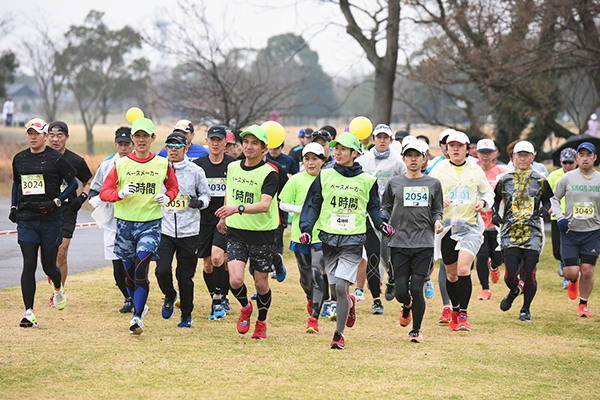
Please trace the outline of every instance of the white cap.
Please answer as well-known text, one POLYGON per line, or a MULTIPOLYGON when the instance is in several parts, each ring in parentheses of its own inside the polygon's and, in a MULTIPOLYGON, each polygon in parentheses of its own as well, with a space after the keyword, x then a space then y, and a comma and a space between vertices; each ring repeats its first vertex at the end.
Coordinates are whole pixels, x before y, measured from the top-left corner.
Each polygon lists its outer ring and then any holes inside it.
POLYGON ((467 135, 463 132, 458 131, 454 131, 447 136, 446 143, 448 144, 452 142, 457 142, 463 144, 470 144, 470 141, 467 135))
POLYGON ((44 120, 39 118, 35 118, 26 123, 26 131, 30 129, 34 129, 35 130, 39 133, 48 133, 48 126, 44 120))
POLYGON ((311 142, 304 147, 302 151, 302 155, 303 157, 308 153, 312 153, 318 156, 323 156, 325 155, 323 146, 315 142, 311 142))
POLYGON ((191 133, 194 132, 194 128, 192 123, 191 121, 186 119, 178 120, 174 127, 174 130, 179 130, 187 133, 191 133))
POLYGON ((597 115, 596 113, 592 113, 590 117, 592 120, 597 120, 597 115))
POLYGON ((412 149, 417 151, 424 156, 426 156, 426 154, 429 150, 429 147, 426 142, 419 140, 413 140, 408 142, 404 147, 403 145, 403 153, 401 154, 405 155, 407 151, 412 149))
POLYGON ((490 139, 482 139, 477 142, 477 151, 495 151, 496 149, 494 141, 490 139))
POLYGON ((374 137, 378 135, 380 133, 386 133, 389 137, 394 138, 393 133, 391 129, 388 125, 384 124, 378 124, 374 129, 372 133, 372 134, 374 137))
POLYGON ((515 154, 521 152, 528 152, 532 154, 535 154, 535 150, 534 146, 531 142, 527 141, 520 141, 514 146, 513 150, 513 154, 515 154))
POLYGON ((402 143, 403 147, 407 145, 409 143, 414 141, 418 141, 417 137, 411 136, 410 135, 403 138, 402 143))
POLYGON ((456 132, 454 129, 449 128, 442 131, 439 136, 439 142, 441 142, 451 134, 451 133, 456 132))

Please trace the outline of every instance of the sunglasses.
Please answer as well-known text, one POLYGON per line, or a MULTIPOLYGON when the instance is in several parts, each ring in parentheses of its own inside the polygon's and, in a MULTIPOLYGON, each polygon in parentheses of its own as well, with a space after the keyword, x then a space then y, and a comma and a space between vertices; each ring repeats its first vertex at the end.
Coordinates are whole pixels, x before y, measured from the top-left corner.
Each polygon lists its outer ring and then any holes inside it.
POLYGON ((574 161, 562 161, 563 164, 574 164, 574 161))
POLYGON ((167 142, 166 147, 170 149, 176 148, 174 149, 180 149, 184 148, 185 145, 183 144, 179 144, 168 143, 167 142))
POLYGON ((44 126, 44 124, 40 122, 28 122, 26 126, 26 128, 35 127, 39 128, 43 128, 44 126))

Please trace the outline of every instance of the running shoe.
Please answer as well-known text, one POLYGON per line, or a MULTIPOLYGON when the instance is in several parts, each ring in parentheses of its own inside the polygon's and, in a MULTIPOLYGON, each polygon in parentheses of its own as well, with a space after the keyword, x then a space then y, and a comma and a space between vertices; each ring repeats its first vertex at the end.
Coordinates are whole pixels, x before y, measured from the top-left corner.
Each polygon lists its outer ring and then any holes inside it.
POLYGON ((414 330, 409 333, 409 341, 413 343, 423 343, 424 340, 422 332, 420 330, 418 331, 414 330))
POLYGON ((452 310, 452 315, 448 325, 450 330, 453 331, 458 331, 459 321, 459 315, 458 311, 456 311, 452 310))
POLYGON ((54 294, 54 302, 55 308, 59 310, 63 310, 66 306, 67 302, 67 297, 63 289, 62 284, 60 290, 56 291, 55 289, 54 294))
POLYGON ((560 261, 559 264, 558 270, 558 274, 560 277, 564 277, 564 265, 562 261, 560 261))
POLYGON ((500 305, 500 309, 503 311, 507 311, 511 308, 513 303, 517 296, 511 291, 502 299, 500 305))
POLYGON ((531 320, 531 315, 529 310, 527 309, 521 309, 519 316, 519 320, 522 321, 530 322, 531 320))
POLYGON ((48 307, 52 308, 55 307, 54 300, 54 292, 53 292, 49 300, 49 302, 48 307))
POLYGON ((322 308, 321 317, 327 318, 328 316, 329 318, 329 312, 331 304, 330 300, 329 302, 324 303, 322 308))
POLYGON ((332 321, 336 321, 337 319, 337 307, 336 303, 331 303, 329 307, 329 311, 328 318, 332 321))
POLYGON ((331 349, 334 349, 343 350, 345 347, 343 334, 339 332, 336 330, 334 333, 333 339, 331 343, 331 349))
POLYGON ((377 299, 379 300, 375 300, 372 307, 372 315, 383 315, 383 305, 381 301, 382 300, 377 299))
POLYGON ((517 292, 518 290, 517 296, 522 294, 523 292, 524 285, 524 281, 523 280, 519 280, 517 287, 517 292))
POLYGON ((250 300, 257 300, 258 293, 256 292, 251 296, 250 300))
POLYGON ((588 309, 587 304, 579 304, 578 311, 578 316, 581 317, 590 318, 591 316, 591 314, 588 309))
POLYGON ((463 312, 459 314, 457 330, 471 331, 471 327, 468 320, 468 315, 463 312))
POLYGON ((230 312, 231 310, 229 301, 230 300, 225 297, 222 297, 221 304, 222 302, 222 306, 225 312, 230 312))
POLYGON ((227 315, 226 314, 221 304, 217 304, 213 305, 213 312, 212 314, 215 320, 219 320, 225 317, 227 315))
POLYGON ((309 319, 308 317, 308 322, 306 330, 306 333, 319 333, 318 325, 318 321, 317 318, 311 317, 309 319))
POLYGON ((577 298, 578 294, 578 278, 575 282, 571 281, 568 282, 567 292, 568 296, 571 300, 575 300, 577 298))
POLYGON ((270 275, 271 279, 277 279, 277 275, 275 271, 272 271, 270 275))
POLYGON ((424 293, 426 298, 429 299, 433 298, 435 295, 435 289, 431 279, 429 279, 425 281, 424 286, 424 293))
POLYGON ((439 323, 448 323, 451 321, 452 317, 452 308, 449 306, 444 306, 443 309, 442 314, 439 320, 439 323))
POLYGON ((494 269, 491 264, 491 260, 489 258, 488 261, 488 267, 490 271, 490 278, 493 283, 497 283, 499 281, 500 277, 500 271, 498 267, 497 267, 494 269))
POLYGON ((283 263, 283 258, 281 254, 276 254, 276 257, 279 257, 281 261, 281 270, 279 271, 278 272, 276 267, 275 275, 276 273, 276 278, 278 282, 282 282, 286 279, 287 273, 285 266, 283 263))
POLYGON ((138 335, 140 335, 143 331, 143 327, 144 327, 142 318, 141 318, 136 315, 135 315, 131 318, 130 323, 130 327, 129 329, 131 334, 138 335))
POLYGON ((189 316, 185 317, 183 316, 182 315, 180 323, 179 322, 177 326, 183 328, 191 328, 192 323, 192 319, 191 316, 189 316))
POLYGON ((312 317, 312 299, 307 298, 307 311, 310 317, 311 315, 312 317))
POLYGON ((266 322, 261 321, 257 320, 255 324, 255 330, 251 338, 254 339, 258 339, 262 340, 266 339, 267 326, 266 322))
POLYGON ((404 327, 408 326, 412 319, 411 312, 412 312, 411 308, 407 308, 407 307, 403 305, 401 313, 399 315, 399 322, 402 327, 404 327))
POLYGON ((568 286, 569 280, 565 278, 564 277, 562 285, 562 289, 564 290, 568 289, 568 286))
POLYGON ((491 291, 488 289, 483 289, 481 293, 477 298, 477 300, 489 300, 491 297, 491 291))
POLYGON ((360 302, 364 301, 366 300, 363 289, 357 288, 356 288, 354 292, 354 295, 357 301, 360 302))
POLYGON ((131 299, 126 299, 123 306, 118 312, 121 313, 128 313, 132 312, 134 308, 133 303, 131 299))
POLYGON ((356 316, 356 312, 355 307, 357 302, 355 297, 353 294, 349 295, 349 301, 351 304, 349 308, 349 312, 348 317, 346 321, 346 326, 349 327, 353 327, 355 324, 357 318, 356 316))
POLYGON ((385 298, 387 301, 391 301, 394 300, 395 296, 395 283, 393 282, 389 282, 389 281, 386 283, 385 298))
POLYGON ((169 319, 173 316, 174 310, 174 304, 177 298, 179 297, 177 291, 175 291, 175 297, 169 300, 166 296, 164 299, 164 303, 162 307, 162 317, 165 319, 169 319))
POLYGON ((24 328, 33 327, 38 327, 36 318, 32 310, 28 309, 23 315, 23 317, 20 322, 19 326, 24 328))
POLYGON ((249 302, 248 305, 240 310, 240 315, 239 319, 237 323, 237 329, 240 334, 244 334, 248 332, 250 327, 250 318, 253 311, 253 307, 251 302, 249 302))

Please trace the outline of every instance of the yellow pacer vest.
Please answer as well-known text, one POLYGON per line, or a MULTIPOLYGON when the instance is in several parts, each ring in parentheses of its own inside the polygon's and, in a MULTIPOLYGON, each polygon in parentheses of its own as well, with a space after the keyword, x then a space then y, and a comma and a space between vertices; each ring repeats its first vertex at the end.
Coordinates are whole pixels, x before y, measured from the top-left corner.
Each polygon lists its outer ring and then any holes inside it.
POLYGON ((122 220, 138 222, 145 222, 160 219, 163 217, 161 206, 156 203, 154 199, 157 194, 162 193, 162 185, 167 176, 168 162, 166 158, 155 156, 151 159, 143 163, 136 161, 129 157, 123 157, 116 162, 118 178, 117 189, 119 190, 127 184, 132 183, 137 184, 137 190, 134 194, 126 196, 123 200, 115 202, 114 207, 114 213, 115 217, 122 220))
MULTIPOLYGON (((241 160, 228 164, 227 177, 226 205, 246 205, 256 203, 261 200, 261 189, 264 182, 269 173, 276 170, 269 165, 265 164, 258 168, 248 171, 244 171, 241 166, 241 160)), ((226 221, 228 227, 239 229, 255 231, 270 231, 276 229, 279 224, 279 216, 276 196, 274 196, 267 213, 253 214, 241 214, 237 213, 227 217, 226 221)))
POLYGON ((325 169, 320 172, 323 202, 319 219, 320 229, 330 234, 349 235, 362 234, 366 232, 366 214, 370 191, 377 178, 364 172, 354 177, 345 177, 333 169, 325 169))

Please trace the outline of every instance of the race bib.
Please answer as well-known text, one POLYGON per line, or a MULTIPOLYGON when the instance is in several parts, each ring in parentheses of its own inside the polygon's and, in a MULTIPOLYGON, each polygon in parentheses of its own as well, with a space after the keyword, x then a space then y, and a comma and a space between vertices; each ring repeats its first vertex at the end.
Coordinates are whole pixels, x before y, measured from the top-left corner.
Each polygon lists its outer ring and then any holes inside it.
POLYGON ((22 191, 23 195, 34 195, 45 194, 45 183, 43 175, 22 175, 21 178, 22 191))
POLYGON ((223 197, 226 195, 227 183, 227 178, 207 178, 208 184, 209 189, 211 197, 223 197))
POLYGON ((165 211, 168 213, 178 213, 183 211, 187 209, 188 207, 188 196, 186 195, 178 194, 174 200, 166 205, 165 206, 165 211))
POLYGON ((595 211, 595 206, 593 202, 573 202, 573 215, 575 219, 588 219, 594 217, 595 211))
POLYGON ((386 179, 379 179, 377 180, 378 188, 378 192, 380 197, 382 196, 387 186, 388 180, 386 179))
POLYGON ((534 208, 534 202, 529 199, 529 195, 525 198, 521 198, 513 197, 511 211, 514 217, 518 219, 528 219, 533 214, 534 208))
POLYGON ((425 207, 429 205, 429 187, 404 187, 404 207, 425 207))
POLYGON ((68 186, 67 182, 63 180, 62 184, 61 182, 60 191, 61 193, 65 191, 68 186))
POLYGON ((355 216, 351 210, 339 210, 331 214, 331 220, 330 224, 331 228, 336 229, 355 229, 355 216))
POLYGON ((455 205, 472 204, 472 194, 471 190, 469 186, 457 185, 459 186, 452 186, 449 188, 448 199, 455 205))

